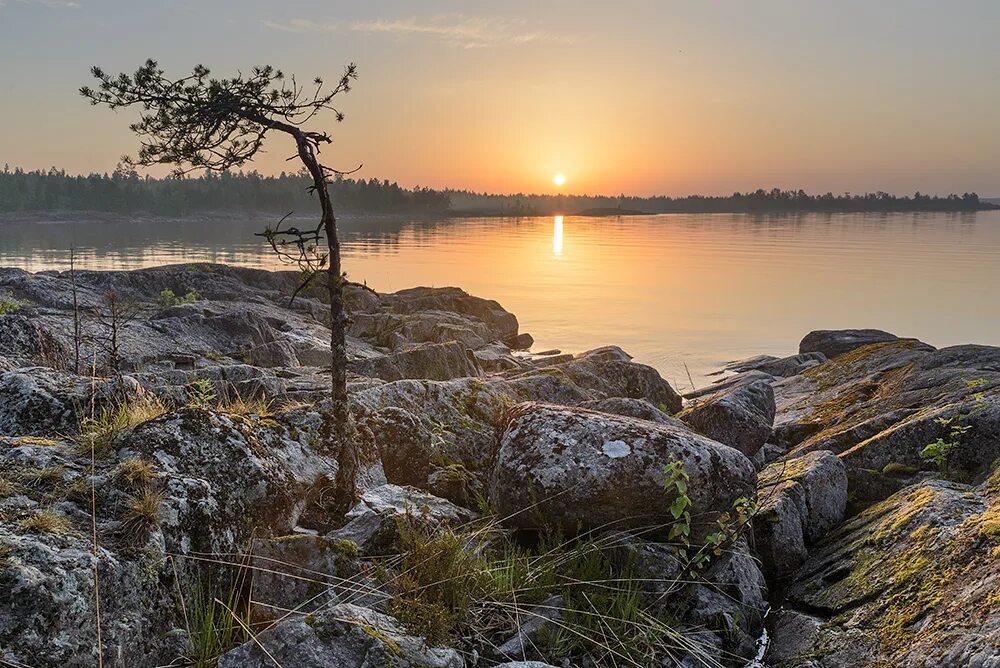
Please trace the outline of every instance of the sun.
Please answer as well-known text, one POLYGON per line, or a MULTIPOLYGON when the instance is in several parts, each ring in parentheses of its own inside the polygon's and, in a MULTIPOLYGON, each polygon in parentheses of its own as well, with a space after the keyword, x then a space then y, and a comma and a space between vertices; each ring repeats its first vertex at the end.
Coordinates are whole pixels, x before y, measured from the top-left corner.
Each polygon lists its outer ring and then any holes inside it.
POLYGON ((565 175, 561 173, 558 173, 553 176, 553 181, 554 185, 558 186, 562 186, 566 183, 566 179, 565 175))

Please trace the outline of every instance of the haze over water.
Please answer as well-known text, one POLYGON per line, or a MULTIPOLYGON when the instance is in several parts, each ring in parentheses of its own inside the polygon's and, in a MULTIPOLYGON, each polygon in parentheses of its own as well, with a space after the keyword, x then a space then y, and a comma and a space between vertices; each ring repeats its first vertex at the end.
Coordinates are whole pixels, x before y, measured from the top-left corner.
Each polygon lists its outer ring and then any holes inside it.
MULTIPOLYGON (((472 294, 499 300, 536 339, 535 351, 555 348, 572 353, 607 344, 620 345, 640 361, 656 366, 669 381, 687 390, 686 362, 698 387, 724 362, 763 353, 782 355, 796 353, 799 339, 812 328, 877 327, 942 346, 969 342, 1000 345, 1000 310, 996 291, 1000 280, 1000 211, 965 214, 815 214, 794 216, 710 215, 666 215, 607 218, 560 217, 451 219, 432 222, 343 217, 340 224, 345 239, 344 264, 350 278, 384 292, 420 285, 461 287, 472 294)), ((134 268, 181 262, 221 262, 268 269, 283 268, 253 233, 262 230, 266 220, 169 221, 153 220, 30 223, 0 222, 0 266, 18 266, 34 271, 67 269, 69 247, 76 246, 79 266, 92 269, 134 268)))

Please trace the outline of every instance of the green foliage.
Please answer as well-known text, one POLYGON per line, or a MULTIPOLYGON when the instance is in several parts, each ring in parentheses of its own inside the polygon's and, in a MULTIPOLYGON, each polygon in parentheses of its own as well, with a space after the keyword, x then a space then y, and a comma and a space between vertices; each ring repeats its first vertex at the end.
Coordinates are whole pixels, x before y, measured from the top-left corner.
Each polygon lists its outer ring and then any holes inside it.
POLYGON ((190 290, 182 297, 177 297, 172 289, 166 288, 159 293, 157 302, 159 306, 164 307, 174 306, 191 303, 201 298, 199 293, 195 290, 190 290))
POLYGON ((201 581, 191 594, 186 603, 187 628, 192 651, 186 658, 193 668, 214 668, 220 656, 229 650, 248 641, 250 637, 246 629, 250 628, 250 609, 249 602, 243 593, 243 580, 239 576, 220 592, 215 591, 210 582, 205 580, 201 581))
POLYGON ((214 383, 208 379, 202 378, 189 383, 186 388, 187 405, 191 407, 207 409, 215 403, 217 399, 217 394, 214 383))
POLYGON ((672 540, 678 538, 686 544, 690 537, 691 527, 691 517, 689 509, 691 502, 688 491, 689 476, 683 467, 683 463, 678 460, 672 460, 665 468, 665 475, 664 486, 665 490, 674 494, 674 500, 670 507, 670 513, 675 521, 670 528, 668 538, 672 540))
POLYGON ((391 581, 393 596, 389 604, 389 611, 414 632, 424 637, 433 645, 441 644, 467 615, 473 595, 484 570, 482 561, 466 548, 462 536, 451 530, 433 530, 417 516, 407 515, 398 525, 402 555, 398 574, 391 581))
POLYGON ((937 466, 942 474, 947 473, 949 457, 960 446, 962 436, 971 429, 971 425, 962 425, 960 421, 966 416, 957 414, 949 418, 936 418, 934 422, 947 430, 946 435, 937 439, 923 448, 920 454, 923 459, 937 466))
POLYGON ((29 303, 29 302, 14 298, 8 293, 0 294, 0 317, 18 311, 29 303))

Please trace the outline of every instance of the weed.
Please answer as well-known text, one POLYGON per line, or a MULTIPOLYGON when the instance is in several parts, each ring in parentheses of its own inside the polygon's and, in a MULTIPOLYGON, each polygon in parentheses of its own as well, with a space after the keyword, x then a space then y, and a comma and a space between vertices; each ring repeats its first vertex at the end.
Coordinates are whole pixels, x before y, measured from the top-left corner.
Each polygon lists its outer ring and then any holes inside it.
POLYGON ((214 383, 209 379, 201 378, 189 383, 185 388, 186 394, 187 406, 206 409, 214 405, 217 399, 217 393, 214 383))
POLYGON ((36 533, 43 534, 64 535, 72 532, 72 525, 66 517, 50 508, 35 512, 34 514, 22 521, 21 525, 22 529, 36 533))

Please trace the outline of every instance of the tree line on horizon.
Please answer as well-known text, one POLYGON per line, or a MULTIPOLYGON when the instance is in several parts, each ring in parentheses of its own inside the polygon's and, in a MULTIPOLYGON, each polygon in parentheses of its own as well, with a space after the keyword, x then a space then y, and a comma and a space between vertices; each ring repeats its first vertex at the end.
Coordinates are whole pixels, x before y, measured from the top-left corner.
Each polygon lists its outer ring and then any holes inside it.
MULTIPOLYGON (((1000 208, 979 198, 976 193, 899 196, 884 192, 810 195, 802 190, 761 189, 724 196, 653 197, 515 194, 506 195, 457 190, 437 190, 425 187, 405 188, 390 180, 361 179, 340 176, 329 183, 332 198, 342 212, 424 214, 442 213, 514 216, 545 215, 556 213, 728 213, 970 211, 1000 208)), ((140 176, 134 168, 121 164, 110 174, 71 175, 57 169, 29 171, 5 166, 0 175, 0 212, 84 211, 176 215, 214 211, 283 213, 308 210, 315 204, 308 190, 309 176, 301 172, 266 176, 254 171, 207 172, 199 176, 178 179, 140 176)))
MULTIPOLYGON (((308 189, 313 181, 303 172, 266 176, 254 171, 208 171, 199 176, 183 178, 140 176, 134 168, 121 164, 110 174, 70 175, 59 169, 28 171, 6 167, 0 174, 0 212, 85 211, 179 215, 204 211, 262 212, 279 213, 311 211, 317 204, 308 189)), ((329 182, 330 193, 343 212, 417 213, 446 211, 451 207, 446 193, 422 187, 407 189, 387 180, 340 177, 329 182)))

